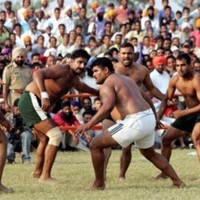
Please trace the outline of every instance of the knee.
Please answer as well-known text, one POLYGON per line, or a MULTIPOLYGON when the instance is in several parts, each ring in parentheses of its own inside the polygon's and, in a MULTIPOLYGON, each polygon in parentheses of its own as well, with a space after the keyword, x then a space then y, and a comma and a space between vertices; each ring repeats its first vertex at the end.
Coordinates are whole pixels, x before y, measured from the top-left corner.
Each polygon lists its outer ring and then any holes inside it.
POLYGON ((162 138, 162 145, 164 146, 168 146, 172 144, 170 143, 174 140, 171 140, 171 139, 166 136, 168 135, 164 135, 162 138))
POLYGON ((125 155, 131 155, 131 149, 132 145, 130 145, 127 147, 122 149, 122 154, 125 155))
POLYGON ((56 127, 52 128, 52 129, 48 131, 46 135, 48 136, 49 140, 48 144, 54 145, 55 146, 59 146, 62 139, 62 133, 58 127, 56 127))

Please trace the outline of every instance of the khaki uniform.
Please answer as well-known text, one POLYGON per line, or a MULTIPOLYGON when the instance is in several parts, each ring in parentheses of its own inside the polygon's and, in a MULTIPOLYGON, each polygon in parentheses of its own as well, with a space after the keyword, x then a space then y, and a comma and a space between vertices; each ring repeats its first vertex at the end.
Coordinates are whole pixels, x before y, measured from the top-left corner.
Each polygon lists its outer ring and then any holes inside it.
POLYGON ((15 62, 13 62, 6 66, 3 72, 3 84, 9 85, 8 86, 9 90, 8 95, 8 104, 12 106, 15 100, 19 98, 25 89, 28 84, 32 81, 32 72, 30 67, 26 65, 23 65, 23 67, 19 67, 15 62))

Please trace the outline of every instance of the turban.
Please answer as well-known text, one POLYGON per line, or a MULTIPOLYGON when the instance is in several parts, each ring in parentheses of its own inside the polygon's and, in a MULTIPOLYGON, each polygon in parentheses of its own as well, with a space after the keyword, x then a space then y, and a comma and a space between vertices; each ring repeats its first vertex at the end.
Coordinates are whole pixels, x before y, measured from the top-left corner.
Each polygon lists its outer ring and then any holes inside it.
POLYGON ((108 18, 109 17, 111 17, 115 16, 115 12, 114 9, 110 9, 107 13, 108 18))
POLYGON ((90 6, 93 10, 95 10, 99 7, 99 3, 95 1, 91 3, 90 6))
POLYGON ((166 58, 163 56, 155 56, 153 59, 153 66, 156 67, 160 64, 161 64, 165 65, 166 63, 166 58))
POLYGON ((25 36, 23 40, 25 42, 23 43, 30 42, 31 42, 31 37, 27 35, 28 36, 25 36))
POLYGON ((25 58, 27 55, 27 50, 25 48, 19 47, 17 47, 13 49, 12 54, 12 60, 14 61, 18 56, 23 55, 25 58))
POLYGON ((6 48, 2 49, 1 53, 5 55, 13 53, 11 52, 13 51, 9 48, 6 48))
POLYGON ((25 10, 23 13, 24 18, 25 17, 29 17, 30 13, 30 11, 29 10, 25 10))
POLYGON ((198 18, 195 23, 196 28, 197 27, 200 27, 200 18, 198 18))
POLYGON ((45 3, 49 1, 48 0, 41 0, 41 3, 45 3))
POLYGON ((105 11, 104 7, 100 6, 96 9, 96 13, 97 15, 101 13, 105 13, 105 11))

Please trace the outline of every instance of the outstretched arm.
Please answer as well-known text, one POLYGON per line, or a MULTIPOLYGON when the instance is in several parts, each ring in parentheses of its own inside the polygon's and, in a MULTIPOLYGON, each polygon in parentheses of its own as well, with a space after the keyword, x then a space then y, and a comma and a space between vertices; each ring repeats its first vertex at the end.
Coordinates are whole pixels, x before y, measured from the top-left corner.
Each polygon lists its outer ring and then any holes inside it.
POLYGON ((165 95, 163 100, 162 101, 161 105, 157 114, 158 116, 159 121, 162 117, 167 107, 167 103, 169 99, 171 101, 174 95, 176 87, 175 88, 176 77, 172 77, 169 84, 166 95, 165 95))
POLYGON ((164 98, 164 96, 157 87, 154 86, 151 80, 149 73, 147 73, 144 81, 144 84, 148 91, 152 96, 157 98, 158 99, 162 101, 164 98))
POLYGON ((74 84, 74 88, 80 92, 85 93, 93 94, 94 95, 99 96, 99 91, 96 89, 89 86, 83 82, 81 82, 80 80, 78 81, 74 84))
POLYGON ((116 98, 114 90, 112 87, 113 86, 101 86, 100 91, 100 96, 102 103, 102 105, 98 111, 87 124, 82 125, 74 132, 82 134, 86 131, 88 130, 93 126, 100 122, 110 114, 110 113, 113 109, 115 104, 116 98))

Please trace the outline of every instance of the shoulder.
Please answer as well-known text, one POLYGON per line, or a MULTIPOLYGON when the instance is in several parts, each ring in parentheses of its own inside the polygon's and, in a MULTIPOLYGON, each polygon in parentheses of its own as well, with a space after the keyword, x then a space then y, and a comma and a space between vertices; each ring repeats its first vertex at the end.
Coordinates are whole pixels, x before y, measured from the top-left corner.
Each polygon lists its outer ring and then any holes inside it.
POLYGON ((13 63, 11 63, 7 65, 4 69, 9 69, 13 67, 14 66, 13 63))
POLYGON ((200 78, 200 74, 195 72, 194 75, 193 81, 198 82, 199 85, 200 78))
POLYGON ((135 62, 134 61, 133 65, 137 70, 143 72, 144 73, 148 73, 149 75, 149 70, 147 69, 148 68, 143 65, 139 63, 135 62))

